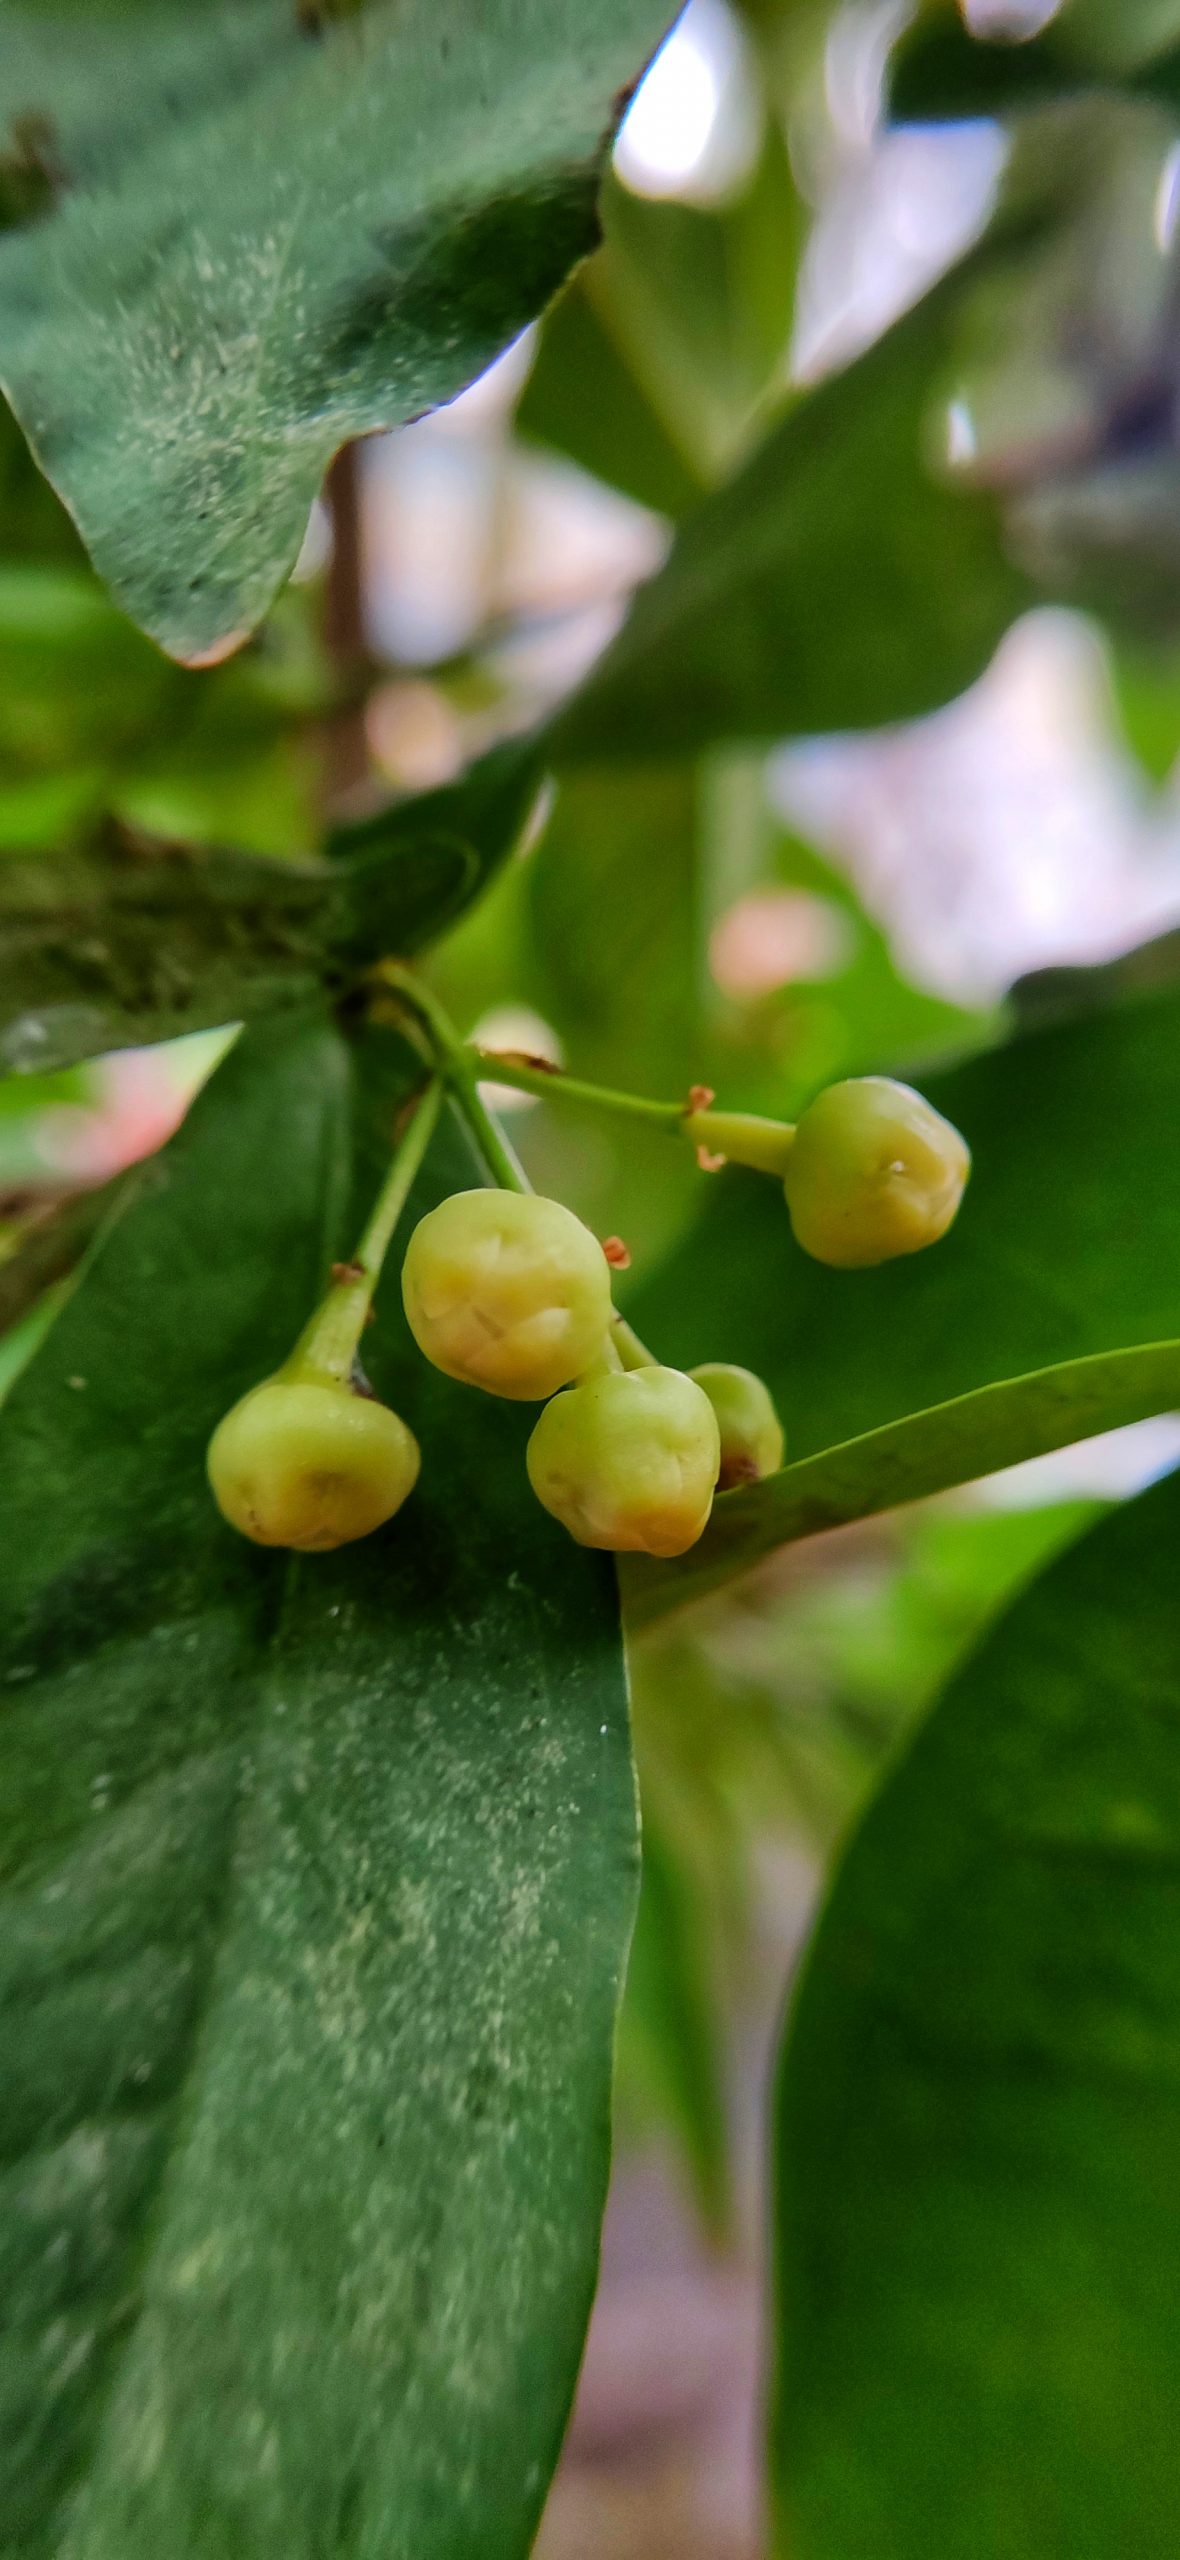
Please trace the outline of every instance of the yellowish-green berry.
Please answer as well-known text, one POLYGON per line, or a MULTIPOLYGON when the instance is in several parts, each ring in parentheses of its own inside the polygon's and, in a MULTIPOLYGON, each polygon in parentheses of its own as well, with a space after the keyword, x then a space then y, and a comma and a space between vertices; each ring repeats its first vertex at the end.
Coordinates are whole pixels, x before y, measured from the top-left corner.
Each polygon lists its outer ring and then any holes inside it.
POLYGON ((943 1237, 956 1215, 970 1171, 970 1153, 960 1133, 916 1091, 890 1079, 872 1076, 839 1082, 820 1094, 799 1119, 784 1185, 794 1233, 802 1247, 816 1259, 839 1268, 863 1267, 920 1250, 943 1237))
POLYGON ((784 1463, 784 1432, 768 1388, 755 1373, 735 1363, 703 1363, 688 1373, 709 1398, 718 1422, 720 1437, 719 1491, 725 1491, 775 1472, 784 1463))
POLYGON ((527 1452, 528 1474, 537 1497, 581 1545, 618 1552, 633 1551, 664 1557, 678 1556, 696 1543, 709 1519, 720 1459, 720 1431, 709 1396, 684 1373, 653 1364, 628 1372, 603 1373, 550 1401, 532 1433, 527 1452))
POLYGON ((572 1212, 553 1200, 496 1189, 455 1193, 421 1221, 410 1238, 403 1269, 403 1298, 411 1331, 425 1356, 448 1376, 513 1400, 543 1400, 590 1368, 603 1350, 612 1318, 610 1271, 600 1243, 572 1212))
POLYGON ((398 1511, 415 1484, 421 1463, 418 1445, 405 1423, 389 1408, 329 1378, 288 1378, 280 1375, 255 1387, 226 1415, 212 1436, 207 1459, 209 1479, 218 1506, 231 1525, 259 1544, 308 1551, 329 1550, 369 1534, 398 1511))

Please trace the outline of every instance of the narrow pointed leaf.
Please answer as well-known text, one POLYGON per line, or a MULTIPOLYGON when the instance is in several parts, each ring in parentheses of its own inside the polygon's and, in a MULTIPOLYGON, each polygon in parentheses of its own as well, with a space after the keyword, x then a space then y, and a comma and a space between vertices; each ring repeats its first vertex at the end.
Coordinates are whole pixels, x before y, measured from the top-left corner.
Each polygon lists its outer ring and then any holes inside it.
POLYGON ((639 593, 616 641, 554 726, 553 747, 562 760, 697 751, 706 741, 870 726, 911 717, 949 699, 974 679, 1033 590, 1006 555, 995 498, 954 484, 932 455, 940 395, 948 396, 960 283, 952 279, 845 372, 802 396, 733 479, 685 522, 665 566, 639 593))
POLYGON ((1180 2208, 1174 2165, 1180 2143, 1180 1942, 1175 1913, 1180 1834, 1180 1625, 1175 1604, 1180 1480, 1174 1477, 1097 1527, 1019 1600, 948 1692, 853 1841, 807 1963, 783 2062, 776 2130, 779 2338, 772 2453, 778 2552, 800 2560, 910 2560, 917 2551, 962 2560, 1158 2560, 1180 2506, 1180 2208))
POLYGON ((1180 1340, 1113 1351, 993 1384, 813 1456, 747 1488, 718 1498, 710 1525, 694 1550, 675 1565, 633 1562, 625 1580, 629 1622, 639 1626, 713 1590, 784 1545, 1031 1459, 1085 1438, 1180 1407, 1180 1345, 1180 1340))
MULTIPOLYGON (((0 2095, 0 2544, 8 2560, 318 2560, 329 2551, 363 2560, 524 2560, 564 2424, 593 2283, 606 2172, 613 2021, 636 1884, 635 1810, 610 1571, 572 1547, 533 1505, 523 1481, 521 1416, 442 1382, 410 1353, 392 1281, 365 1347, 374 1383, 405 1411, 425 1450, 421 1488, 386 1532, 333 1556, 298 1561, 253 1549, 220 1523, 202 1477, 207 1432, 231 1399, 282 1357, 336 1254, 352 1241, 387 1144, 401 1073, 313 1022, 259 1026, 235 1047, 102 1249, 4 1413, 0 1549, 6 1598, 0 1736, 0 1987, 5 2065, 0 2095)), ((421 1191, 472 1176, 464 1151, 445 1140, 421 1191)))

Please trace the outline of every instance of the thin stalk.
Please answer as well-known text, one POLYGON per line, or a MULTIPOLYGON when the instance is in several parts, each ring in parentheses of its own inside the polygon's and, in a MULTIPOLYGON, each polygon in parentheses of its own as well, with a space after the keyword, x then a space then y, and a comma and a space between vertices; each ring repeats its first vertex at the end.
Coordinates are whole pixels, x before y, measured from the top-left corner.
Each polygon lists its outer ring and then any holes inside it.
POLYGON ((654 1355, 646 1347, 625 1318, 616 1313, 613 1319, 612 1336, 623 1369, 629 1371, 659 1365, 654 1355))
POLYGON ((428 1086, 402 1132, 353 1261, 341 1266, 283 1368, 287 1377, 310 1372, 348 1382, 385 1257, 437 1123, 443 1093, 437 1079, 428 1086))
POLYGON ((440 1003, 409 969, 395 961, 383 961, 378 968, 381 981, 407 1006, 427 1032, 438 1069, 495 1181, 502 1188, 526 1194, 532 1189, 529 1180, 501 1126, 478 1091, 478 1063, 481 1053, 465 1045, 440 1003))
POLYGON ((465 1053, 475 1073, 532 1095, 639 1122, 685 1140, 697 1151, 782 1178, 795 1134, 792 1124, 745 1112, 717 1111, 711 1108, 657 1101, 602 1087, 567 1075, 563 1070, 537 1065, 512 1053, 502 1054, 471 1047, 465 1053))
POLYGON ((686 1113, 681 1124, 683 1134, 698 1151, 782 1179, 796 1134, 794 1125, 751 1113, 708 1109, 686 1113))
POLYGON ((470 1046, 467 1053, 475 1072, 484 1080, 499 1082, 539 1098, 564 1100, 586 1108, 640 1120, 673 1136, 683 1133, 688 1106, 660 1102, 604 1088, 570 1076, 561 1068, 536 1066, 512 1053, 499 1053, 470 1046))

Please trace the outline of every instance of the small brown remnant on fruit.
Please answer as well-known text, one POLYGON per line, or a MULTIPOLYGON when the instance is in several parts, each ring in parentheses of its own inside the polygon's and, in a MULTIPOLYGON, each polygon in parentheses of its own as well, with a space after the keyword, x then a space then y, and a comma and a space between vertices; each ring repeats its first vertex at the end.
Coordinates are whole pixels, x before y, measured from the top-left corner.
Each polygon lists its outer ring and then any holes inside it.
POLYGON ((614 1269, 625 1270, 631 1268, 631 1254, 624 1240, 615 1234, 603 1240, 602 1249, 607 1262, 614 1269))

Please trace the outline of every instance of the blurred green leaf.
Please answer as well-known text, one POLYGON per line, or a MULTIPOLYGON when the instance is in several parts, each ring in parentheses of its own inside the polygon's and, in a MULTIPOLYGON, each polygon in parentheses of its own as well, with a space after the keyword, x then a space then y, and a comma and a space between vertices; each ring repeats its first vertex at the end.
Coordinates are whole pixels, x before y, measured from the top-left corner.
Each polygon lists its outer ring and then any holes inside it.
POLYGON ((706 1357, 737 1359, 767 1377, 782 1412, 794 1461, 1000 1381, 1116 1349, 1173 1341, 1180 1332, 1180 1195, 1167 1174, 1180 1107, 1180 998, 1174 989, 1036 1032, 922 1082, 931 1099, 967 1134, 974 1166, 959 1218, 948 1236, 930 1251, 870 1270, 840 1273, 811 1262, 793 1243, 779 1186, 755 1175, 721 1174, 711 1183, 697 1225, 664 1268, 628 1299, 628 1312, 658 1355, 688 1368, 706 1357))
MULTIPOLYGON (((543 1017, 557 1027, 570 1070, 604 1084, 672 1094, 686 1093, 700 1064, 703 980, 697 777, 689 766, 662 769, 591 772, 564 777, 528 876, 525 942, 517 984, 543 1017)), ((658 1253, 681 1224, 692 1192, 692 1162, 673 1157, 663 1136, 629 1128, 621 1144, 600 1124, 553 1113, 543 1104, 523 1135, 535 1181, 561 1181, 580 1213, 604 1232, 621 1232, 637 1255, 658 1253)))
POLYGON ((1075 0, 1058 10, 1039 37, 1024 41, 989 40, 969 33, 953 0, 941 0, 919 12, 901 40, 892 61, 889 104, 894 118, 936 121, 948 118, 1009 115, 1101 83, 1119 83, 1163 95, 1175 94, 1180 84, 1180 11, 1175 0, 1120 0, 1116 9, 1106 0, 1075 0))
POLYGON ((597 260, 580 270, 545 322, 535 361, 516 414, 516 429, 525 440, 557 452, 640 505, 671 517, 681 516, 701 497, 705 485, 655 408, 612 334, 609 312, 603 312, 597 260))
POLYGON ((637 501, 675 518, 685 513, 745 449, 759 411, 784 394, 796 275, 807 222, 778 125, 768 120, 756 166, 747 184, 715 208, 638 196, 609 174, 602 190, 603 243, 546 321, 536 364, 518 410, 517 425, 524 435, 556 449, 637 501))
POLYGON ((643 1800, 673 1807, 701 1924, 725 1950, 720 1979, 730 2014, 747 1981, 759 1889, 750 1865, 761 1841, 799 1837, 826 1856, 860 1810, 886 1761, 994 1616, 1102 1507, 1091 1500, 1021 1510, 938 1503, 917 1504, 834 1541, 780 1557, 772 1570, 627 1634, 643 1800))
POLYGON ((1150 653, 1124 645, 1111 653, 1111 673, 1117 714, 1128 746, 1149 779, 1159 787, 1168 780, 1180 756, 1180 661, 1171 651, 1150 653))
MULTIPOLYGON (((842 935, 847 945, 843 958, 823 977, 796 976, 773 1000, 779 1017, 771 1048, 774 1091, 767 1082, 750 1092, 750 1105, 776 1110, 808 1098, 818 1083, 882 1066, 931 1060, 938 1064, 987 1038, 995 1019, 982 1009, 971 1010, 908 980, 898 965, 885 930, 867 910, 844 872, 795 838, 776 835, 773 854, 775 881, 822 901, 833 915, 837 945, 842 935), (784 1105, 784 1078, 790 1089, 784 1105)), ((766 1008, 764 1035, 772 1029, 766 1008)))
POLYGON ((649 1793, 644 1800, 642 1882, 620 2025, 620 2069, 629 2094, 640 2091, 648 2109, 667 2125, 682 2157, 705 2230, 716 2239, 726 2235, 730 2209, 728 2145, 724 2103, 720 2000, 711 1965, 696 1879, 669 1829, 660 1821, 649 1793))
MULTIPOLYGON (((541 1514, 524 1481, 523 1415, 452 1386, 415 1357, 392 1287, 365 1347, 376 1390, 405 1410, 428 1452, 421 1486, 389 1531, 328 1557, 297 1561, 236 1540, 212 1507, 202 1457, 217 1415, 287 1350, 333 1257, 354 1239, 384 1165, 405 1061, 388 1039, 353 1057, 318 1020, 262 1026, 236 1044, 167 1153, 151 1166, 5 1409, 0 1533, 5 1593, 0 1864, 4 1884, 0 2224, 8 2346, 0 2372, 7 2547, 25 2560, 74 2544, 92 2560, 196 2560, 215 2544, 257 2560, 393 2551, 468 2560, 524 2560, 563 2429, 592 2291, 607 2167, 612 2033, 637 1878, 634 1795, 613 1579, 541 1514)), ((440 1140, 419 1205, 472 1175, 466 1149, 440 1140)))
POLYGON ((810 1457, 754 1485, 718 1497, 709 1527, 690 1554, 673 1564, 631 1561, 623 1577, 629 1618, 638 1625, 695 1599, 748 1569, 778 1547, 990 1474, 1106 1431, 1180 1407, 1180 1340, 1116 1350, 994 1383, 810 1457))
POLYGON ((553 747, 560 760, 681 753, 724 737, 772 737, 904 720, 947 700, 974 679, 1033 590, 1005 556, 995 498, 936 476, 925 458, 938 393, 947 393, 964 279, 946 282, 846 372, 802 397, 730 483, 708 499, 683 527, 665 567, 638 593, 627 621, 584 687, 553 724, 553 747))
POLYGON ((246 0, 211 15, 171 0, 51 18, 31 0, 10 7, 0 87, 9 224, 0 247, 0 374, 38 458, 79 524, 97 568, 135 620, 185 661, 226 654, 258 622, 294 561, 327 462, 350 436, 399 423, 456 394, 536 312, 594 242, 596 178, 626 94, 667 26, 667 0, 604 0, 589 14, 574 0, 492 0, 474 27, 465 0, 378 0, 342 11, 333 0, 246 0))
MULTIPOLYGON (((0 1405, 7 1398, 24 1370, 40 1348, 66 1301, 69 1283, 58 1281, 42 1293, 12 1325, 0 1333, 0 1405)), ((5 1276, 0 1265, 0 1280, 5 1276)))
MULTIPOLYGON (((44 1296, 75 1271, 99 1230, 127 1195, 127 1176, 122 1175, 13 1221, 0 1232, 0 1336, 7 1338, 10 1330, 29 1316, 44 1296)), ((0 1093, 8 1093, 17 1079, 0 1080, 0 1093)), ((49 1080, 38 1078, 27 1081, 41 1086, 49 1080)))
POLYGON ((1174 1915, 1180 1815, 1176 1720, 1180 1667, 1174 1597, 1180 1485, 1175 1478, 1103 1522, 1024 1596, 957 1680, 874 1806, 844 1865, 809 1958, 787 2043, 777 2116, 779 2359, 772 2452, 779 2551, 801 2560, 912 2560, 917 2549, 953 2560, 1155 2560, 1180 2499, 1180 2452, 1171 2419, 1180 2371, 1176 2306, 1180 2232, 1173 2164, 1180 2131, 1180 1954, 1174 1915))
POLYGON ((0 561, 0 753, 25 763, 35 758, 53 768, 61 761, 111 764, 167 714, 179 681, 175 670, 112 605, 85 567, 60 566, 44 561, 0 561))

